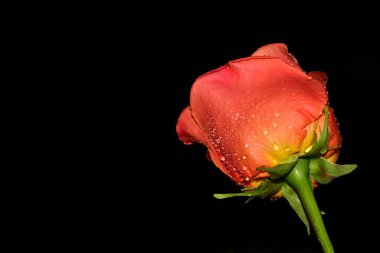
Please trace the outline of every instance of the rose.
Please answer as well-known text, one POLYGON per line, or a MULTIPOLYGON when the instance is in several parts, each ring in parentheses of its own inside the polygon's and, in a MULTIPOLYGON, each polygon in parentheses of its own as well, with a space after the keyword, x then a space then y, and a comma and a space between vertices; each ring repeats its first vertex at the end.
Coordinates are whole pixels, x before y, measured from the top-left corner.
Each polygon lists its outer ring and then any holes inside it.
POLYGON ((325 253, 332 253, 334 250, 327 233, 310 183, 315 186, 316 182, 324 184, 330 183, 332 179, 348 174, 356 168, 356 164, 340 165, 334 163, 338 157, 342 139, 339 132, 337 122, 333 111, 329 105, 326 88, 327 76, 322 72, 304 73, 294 57, 288 52, 285 44, 271 44, 260 48, 250 57, 232 61, 226 65, 203 75, 196 80, 191 90, 190 105, 184 109, 179 118, 176 128, 180 140, 186 144, 198 142, 207 146, 209 156, 215 165, 243 188, 240 193, 214 194, 219 199, 238 196, 255 197, 285 197, 306 226, 309 233, 311 224, 325 253))
MULTIPOLYGON (((266 178, 271 177, 268 173, 258 168, 269 168, 273 167, 295 154, 300 155, 308 152, 314 144, 314 132, 319 137, 324 126, 324 107, 329 104, 326 89, 327 75, 318 71, 306 73, 299 67, 296 59, 289 53, 285 44, 269 44, 258 49, 252 56, 232 61, 224 66, 209 72, 197 78, 191 89, 190 105, 184 109, 179 118, 176 128, 179 138, 184 144, 201 143, 207 147, 210 158, 217 167, 242 187, 257 186, 266 178)), ((342 139, 339 133, 337 122, 332 109, 328 106, 329 112, 328 126, 330 133, 327 152, 322 156, 332 162, 337 160, 342 139)))

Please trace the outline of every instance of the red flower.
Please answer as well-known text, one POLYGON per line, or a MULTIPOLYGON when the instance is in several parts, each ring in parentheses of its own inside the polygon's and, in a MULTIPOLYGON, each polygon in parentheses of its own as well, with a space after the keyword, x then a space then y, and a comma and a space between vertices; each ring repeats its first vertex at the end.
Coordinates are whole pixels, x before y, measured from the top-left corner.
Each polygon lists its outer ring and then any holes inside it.
MULTIPOLYGON (((327 75, 322 72, 311 72, 306 74, 299 66, 296 59, 288 53, 286 44, 269 44, 258 49, 252 56, 232 61, 224 66, 200 76, 192 86, 190 98, 190 106, 185 108, 179 118, 176 128, 180 140, 185 144, 190 144, 196 142, 204 144, 208 149, 209 155, 214 164, 237 183, 242 186, 255 186, 265 178, 270 174, 256 169, 262 167, 273 167, 293 154, 299 154, 306 153, 313 144, 314 131, 319 135, 324 124, 323 108, 329 103, 326 90, 327 75)), ((329 128, 331 136, 329 142, 328 151, 324 156, 334 163, 338 157, 341 139, 333 111, 329 107, 329 128)))

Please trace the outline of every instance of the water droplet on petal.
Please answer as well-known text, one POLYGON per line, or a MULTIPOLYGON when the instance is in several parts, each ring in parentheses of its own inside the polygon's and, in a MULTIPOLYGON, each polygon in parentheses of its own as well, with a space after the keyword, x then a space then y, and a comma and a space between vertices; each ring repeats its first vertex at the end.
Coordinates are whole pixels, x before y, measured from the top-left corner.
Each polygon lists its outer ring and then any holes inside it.
POLYGON ((313 145, 311 145, 304 151, 307 153, 312 149, 313 145))
POLYGON ((278 112, 276 112, 275 115, 275 117, 279 118, 280 117, 280 113, 278 112))
POLYGON ((264 130, 263 133, 264 135, 268 135, 268 131, 266 130, 264 130))
POLYGON ((311 80, 313 78, 310 76, 308 76, 308 80, 311 80))
POLYGON ((247 158, 244 154, 242 158, 245 160, 247 158))
POLYGON ((289 146, 288 148, 287 146, 284 150, 286 151, 284 152, 289 152, 290 150, 289 146))
POLYGON ((276 144, 273 144, 273 149, 277 151, 278 150, 281 148, 276 144))
POLYGON ((277 128, 278 126, 279 125, 275 122, 272 124, 273 128, 277 128))
POLYGON ((224 156, 220 156, 220 160, 223 161, 225 161, 225 157, 224 156))
POLYGON ((249 181, 249 177, 246 177, 245 180, 248 181, 249 181))
POLYGON ((250 147, 249 146, 249 144, 247 143, 243 146, 246 148, 250 147))
POLYGON ((248 167, 244 166, 241 168, 245 171, 248 169, 246 168, 248 167))

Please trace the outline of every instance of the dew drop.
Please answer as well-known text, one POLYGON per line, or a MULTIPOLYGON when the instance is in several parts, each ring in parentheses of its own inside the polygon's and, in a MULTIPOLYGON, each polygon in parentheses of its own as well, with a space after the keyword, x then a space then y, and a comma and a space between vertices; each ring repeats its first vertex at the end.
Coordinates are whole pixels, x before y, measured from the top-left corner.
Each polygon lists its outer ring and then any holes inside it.
POLYGON ((313 78, 310 76, 307 77, 309 81, 310 80, 313 78))
POLYGON ((268 131, 266 130, 264 130, 263 133, 264 135, 268 135, 268 131))
POLYGON ((248 169, 246 168, 248 167, 244 166, 241 168, 245 171, 248 169))
POLYGON ((284 152, 289 152, 290 150, 289 146, 288 148, 287 146, 284 150, 286 151, 284 152))
POLYGON ((223 161, 225 161, 225 157, 224 156, 220 156, 220 160, 223 161))
POLYGON ((249 144, 247 143, 243 146, 246 148, 250 147, 249 146, 249 144))
POLYGON ((276 144, 273 144, 273 149, 277 151, 278 150, 281 148, 276 144))
POLYGON ((277 164, 277 160, 273 160, 273 163, 276 164, 277 164))
POLYGON ((312 149, 313 145, 311 145, 304 151, 307 153, 312 149))
POLYGON ((249 181, 249 177, 246 177, 245 180, 248 181, 249 181))
POLYGON ((278 126, 279 125, 275 122, 272 124, 273 128, 277 128, 278 126))
POLYGON ((247 158, 244 154, 242 158, 244 159, 242 160, 246 160, 246 158, 247 158))
POLYGON ((280 117, 280 113, 278 112, 276 112, 275 115, 275 117, 279 118, 280 117))

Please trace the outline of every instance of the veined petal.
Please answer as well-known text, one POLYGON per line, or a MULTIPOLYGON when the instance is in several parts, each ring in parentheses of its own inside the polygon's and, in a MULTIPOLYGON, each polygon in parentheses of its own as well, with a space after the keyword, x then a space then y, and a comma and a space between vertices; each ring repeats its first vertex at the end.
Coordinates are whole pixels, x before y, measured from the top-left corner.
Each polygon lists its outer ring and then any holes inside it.
POLYGON ((191 114, 191 111, 189 106, 187 106, 182 112, 179 118, 176 126, 176 130, 179 138, 183 143, 187 145, 191 144, 195 142, 201 143, 205 145, 207 144, 204 134, 197 124, 193 118, 191 114))
POLYGON ((319 71, 311 71, 313 72, 309 72, 308 75, 310 77, 321 82, 325 87, 328 80, 327 74, 325 72, 319 71))
POLYGON ((286 63, 299 69, 301 69, 296 58, 291 54, 288 51, 288 49, 286 45, 282 43, 273 43, 261 47, 255 51, 252 55, 257 57, 260 56, 267 56, 279 58, 285 62, 286 63))

